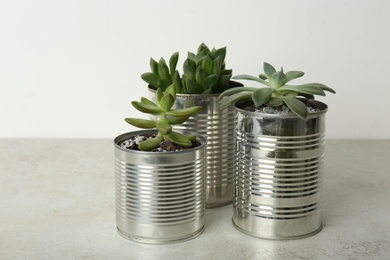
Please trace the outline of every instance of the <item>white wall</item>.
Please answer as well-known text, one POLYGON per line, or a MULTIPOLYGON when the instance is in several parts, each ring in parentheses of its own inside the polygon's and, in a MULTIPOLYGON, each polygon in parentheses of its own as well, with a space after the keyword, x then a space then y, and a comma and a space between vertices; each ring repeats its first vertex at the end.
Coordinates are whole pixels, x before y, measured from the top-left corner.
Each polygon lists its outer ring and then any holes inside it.
POLYGON ((183 61, 188 50, 195 51, 200 43, 204 42, 211 47, 228 46, 227 66, 233 69, 234 74, 257 74, 261 71, 263 60, 287 70, 301 70, 307 72, 301 82, 321 82, 334 88, 339 93, 318 99, 325 101, 329 106, 327 117, 327 138, 390 138, 388 102, 390 95, 389 77, 390 51, 390 1, 330 0, 269 1, 261 0, 233 1, 229 0, 221 1, 200 0, 196 1, 149 1, 121 0, 103 1, 69 0, 65 1, 39 0, 0 1, 0 137, 94 137, 112 138, 116 135, 134 129, 123 121, 124 117, 141 116, 131 107, 130 102, 148 93, 145 84, 139 75, 149 70, 149 58, 167 57, 176 50, 181 54, 179 63, 183 61))

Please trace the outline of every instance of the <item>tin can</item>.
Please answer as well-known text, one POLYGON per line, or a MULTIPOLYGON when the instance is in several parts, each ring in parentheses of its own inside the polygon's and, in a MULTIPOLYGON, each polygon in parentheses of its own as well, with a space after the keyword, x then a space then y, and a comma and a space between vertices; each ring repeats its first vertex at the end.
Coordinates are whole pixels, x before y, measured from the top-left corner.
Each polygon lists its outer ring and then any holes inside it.
POLYGON ((319 108, 321 112, 311 113, 305 121, 294 115, 269 114, 247 111, 236 106, 236 125, 235 136, 237 159, 234 178, 233 224, 239 230, 249 235, 269 239, 293 239, 306 237, 315 234, 321 230, 322 180, 324 155, 325 115, 328 107, 319 101, 309 101, 314 106, 319 108))
POLYGON ((151 244, 165 244, 183 241, 194 238, 201 234, 204 228, 205 220, 205 182, 206 170, 205 166, 206 154, 206 139, 195 133, 201 145, 197 147, 174 152, 149 152, 132 150, 121 148, 118 144, 122 141, 128 139, 133 136, 148 133, 157 133, 153 130, 146 130, 127 133, 116 137, 114 141, 115 155, 116 222, 118 232, 125 238, 137 242, 151 244))
MULTIPOLYGON (((210 208, 222 206, 232 203, 233 197, 233 178, 235 154, 233 141, 234 139, 234 123, 235 113, 232 106, 221 111, 217 99, 220 94, 177 94, 175 103, 172 108, 178 109, 195 106, 201 106, 202 108, 196 115, 192 116, 183 124, 173 126, 174 129, 184 131, 190 131, 198 133, 206 138, 207 142, 207 146, 206 150, 207 154, 206 199, 206 208, 210 208)), ((155 91, 149 87, 149 95, 152 100, 156 100, 156 96, 155 91)), ((231 87, 241 87, 242 84, 232 81, 230 83, 231 87)))

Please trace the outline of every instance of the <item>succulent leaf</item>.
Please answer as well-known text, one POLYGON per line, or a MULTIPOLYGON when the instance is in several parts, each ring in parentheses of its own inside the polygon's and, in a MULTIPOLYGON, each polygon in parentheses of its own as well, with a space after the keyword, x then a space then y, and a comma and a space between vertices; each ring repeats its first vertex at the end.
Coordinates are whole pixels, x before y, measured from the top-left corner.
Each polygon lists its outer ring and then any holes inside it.
POLYGON ((325 96, 325 92, 319 87, 315 85, 311 84, 304 84, 302 85, 290 86, 286 85, 277 89, 280 91, 293 91, 301 93, 317 95, 325 96))
POLYGON ((175 53, 174 52, 170 58, 169 63, 169 68, 170 76, 173 77, 174 73, 175 73, 178 60, 179 56, 179 54, 180 53, 176 52, 175 53))
POLYGON ((158 67, 158 71, 159 75, 162 79, 170 79, 170 76, 169 69, 164 59, 162 57, 159 61, 158 67))
POLYGON ((152 58, 150 60, 150 64, 151 72, 157 76, 158 74, 158 62, 156 61, 152 58))
POLYGON ((221 110, 226 108, 234 104, 239 101, 251 100, 251 99, 253 92, 254 91, 243 91, 232 95, 225 98, 220 101, 220 108, 221 110))
POLYGON ((306 105, 301 101, 295 98, 291 97, 282 96, 279 98, 281 98, 290 110, 301 118, 305 120, 307 116, 308 112, 308 109, 306 105))
POLYGON ((158 87, 158 77, 154 74, 150 72, 146 72, 148 73, 143 73, 141 76, 141 78, 151 86, 153 86, 155 89, 157 85, 158 87))
POLYGON ((155 105, 155 106, 144 104, 140 102, 134 101, 132 103, 133 107, 142 112, 150 114, 159 114, 164 111, 159 107, 155 105))
POLYGON ((140 142, 138 146, 139 150, 146 151, 150 151, 155 149, 158 148, 161 142, 161 139, 160 139, 156 137, 156 138, 149 139, 144 141, 140 142))
POLYGON ((284 104, 283 100, 279 97, 273 97, 266 103, 269 105, 273 107, 275 107, 280 106, 284 104))
POLYGON ((214 74, 212 75, 210 75, 205 78, 204 79, 201 86, 202 86, 203 91, 209 89, 213 90, 213 92, 218 90, 219 89, 214 89, 218 87, 218 76, 214 74))
POLYGON ((300 71, 288 71, 290 72, 286 72, 285 74, 287 78, 287 81, 285 82, 288 82, 292 80, 303 76, 304 74, 304 72, 300 71))
POLYGON ((156 127, 159 133, 163 134, 161 135, 166 135, 172 132, 172 128, 169 122, 166 118, 165 115, 163 115, 157 120, 156 125, 156 127))
POLYGON ((273 89, 269 88, 262 88, 255 90, 252 94, 252 99, 255 105, 255 107, 258 107, 262 105, 267 103, 271 98, 272 97, 273 89))
POLYGON ((202 107, 200 106, 193 106, 195 107, 191 107, 180 109, 174 109, 166 112, 167 115, 174 116, 184 117, 188 117, 197 113, 201 110, 202 107))
POLYGON ((156 104, 148 99, 144 97, 141 97, 141 103, 152 106, 156 106, 156 104))
POLYGON ((192 143, 189 138, 188 138, 184 135, 176 132, 172 132, 164 136, 164 139, 171 141, 175 143, 184 147, 191 147, 192 145, 192 143))
POLYGON ((273 83, 274 84, 273 87, 277 88, 277 89, 284 85, 287 81, 287 77, 286 76, 282 71, 277 71, 279 72, 275 72, 272 76, 272 78, 271 80, 273 83))
POLYGON ((189 117, 181 116, 168 116, 166 117, 170 124, 173 125, 181 124, 188 120, 189 117))
POLYGON ((273 77, 272 76, 276 71, 276 70, 273 66, 266 62, 264 62, 263 65, 263 69, 266 76, 269 80, 273 77))
POLYGON ((161 97, 160 106, 164 111, 169 111, 173 105, 175 101, 174 97, 169 93, 166 92, 162 98, 161 97))
POLYGON ((144 129, 151 129, 156 127, 156 122, 151 120, 140 119, 132 118, 126 118, 125 121, 130 124, 136 127, 138 127, 144 129))
POLYGON ((242 75, 238 75, 233 77, 233 79, 246 80, 254 81, 258 82, 267 86, 271 86, 269 82, 262 79, 261 78, 249 75, 244 74, 242 75))

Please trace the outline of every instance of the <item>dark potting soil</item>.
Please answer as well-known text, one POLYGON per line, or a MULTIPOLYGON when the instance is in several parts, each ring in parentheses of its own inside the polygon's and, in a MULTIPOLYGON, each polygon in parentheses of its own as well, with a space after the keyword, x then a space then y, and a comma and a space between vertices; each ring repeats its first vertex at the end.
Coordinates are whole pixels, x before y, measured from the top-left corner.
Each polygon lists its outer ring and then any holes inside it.
MULTIPOLYGON (((135 150, 139 150, 138 146, 140 142, 150 139, 154 138, 157 136, 154 134, 147 134, 143 135, 137 135, 130 138, 126 140, 120 142, 118 145, 123 148, 128 149, 135 150)), ((201 145, 196 139, 193 143, 192 141, 192 147, 186 148, 182 146, 176 144, 170 141, 164 141, 160 143, 160 147, 149 152, 165 152, 180 151, 197 147, 201 145)))
MULTIPOLYGON (((269 114, 274 114, 289 115, 289 114, 293 115, 293 112, 285 105, 274 107, 266 105, 258 106, 260 107, 255 107, 254 103, 251 101, 245 101, 238 104, 237 103, 237 107, 241 108, 241 109, 253 112, 257 112, 269 114)), ((315 106, 315 104, 311 104, 308 102, 304 102, 308 108, 310 114, 311 113, 316 113, 321 112, 322 108, 321 110, 320 108, 315 106)))

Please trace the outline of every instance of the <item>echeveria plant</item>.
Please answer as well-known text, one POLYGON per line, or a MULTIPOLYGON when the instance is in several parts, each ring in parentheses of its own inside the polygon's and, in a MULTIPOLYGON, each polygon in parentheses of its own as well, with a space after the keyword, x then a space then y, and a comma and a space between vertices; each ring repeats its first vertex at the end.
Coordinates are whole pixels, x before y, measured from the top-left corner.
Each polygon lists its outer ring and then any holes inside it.
POLYGON ((198 48, 197 53, 188 52, 188 56, 183 65, 183 72, 182 77, 176 68, 177 66, 179 55, 177 51, 170 57, 168 66, 163 57, 158 62, 152 58, 150 60, 150 64, 151 72, 144 73, 140 77, 152 88, 156 90, 160 87, 164 92, 171 84, 175 84, 176 93, 185 94, 196 94, 217 93, 221 93, 229 87, 229 82, 232 76, 232 70, 225 68, 226 47, 210 50, 203 42, 198 48))
POLYGON ((125 121, 134 126, 144 129, 151 129, 156 128, 158 133, 156 137, 151 139, 140 142, 139 147, 138 145, 139 150, 148 151, 158 148, 161 142, 166 141, 170 141, 178 145, 185 147, 191 147, 196 137, 192 135, 186 135, 173 131, 171 125, 180 124, 184 123, 189 117, 199 112, 201 108, 200 106, 196 106, 182 109, 171 109, 176 99, 176 88, 174 84, 172 84, 163 92, 160 87, 157 89, 156 96, 157 102, 155 103, 146 98, 142 97, 140 102, 135 101, 131 102, 134 107, 141 112, 154 115, 156 119, 152 120, 132 118, 126 118, 125 121))
POLYGON ((303 76, 305 72, 299 71, 291 71, 284 73, 283 68, 278 72, 272 65, 264 62, 263 68, 264 72, 257 77, 248 75, 239 75, 232 78, 236 79, 256 81, 268 87, 266 88, 257 88, 249 87, 228 89, 219 96, 219 101, 221 105, 221 110, 239 101, 248 100, 252 100, 256 108, 263 105, 274 107, 285 105, 294 113, 303 119, 306 119, 308 113, 308 109, 304 102, 296 98, 299 97, 309 99, 314 99, 314 95, 318 95, 325 96, 325 90, 335 94, 335 91, 329 87, 319 83, 311 83, 296 85, 288 85, 286 84, 292 80, 303 76))
POLYGON ((188 52, 188 56, 183 65, 182 88, 182 93, 191 94, 202 94, 221 93, 228 88, 230 80, 232 76, 232 70, 225 68, 226 47, 210 50, 203 42, 198 48, 197 53, 188 52))

